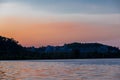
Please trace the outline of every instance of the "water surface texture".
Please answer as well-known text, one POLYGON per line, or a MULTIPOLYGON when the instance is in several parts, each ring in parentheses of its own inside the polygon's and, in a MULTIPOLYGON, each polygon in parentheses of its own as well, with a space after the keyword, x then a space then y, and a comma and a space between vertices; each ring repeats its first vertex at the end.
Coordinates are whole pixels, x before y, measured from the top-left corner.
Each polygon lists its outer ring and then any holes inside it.
POLYGON ((120 80, 120 59, 86 59, 82 60, 78 59, 79 60, 37 60, 19 61, 0 61, 0 80, 120 80))

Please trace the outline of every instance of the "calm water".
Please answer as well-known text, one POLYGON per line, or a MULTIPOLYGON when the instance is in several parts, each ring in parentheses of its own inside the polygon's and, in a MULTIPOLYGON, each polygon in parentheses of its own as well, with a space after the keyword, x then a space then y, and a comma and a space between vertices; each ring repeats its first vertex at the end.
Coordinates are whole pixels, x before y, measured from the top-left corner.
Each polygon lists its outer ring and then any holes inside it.
POLYGON ((21 61, 0 61, 0 80, 120 80, 120 59, 89 59, 81 60, 77 59, 79 60, 45 60, 21 61))

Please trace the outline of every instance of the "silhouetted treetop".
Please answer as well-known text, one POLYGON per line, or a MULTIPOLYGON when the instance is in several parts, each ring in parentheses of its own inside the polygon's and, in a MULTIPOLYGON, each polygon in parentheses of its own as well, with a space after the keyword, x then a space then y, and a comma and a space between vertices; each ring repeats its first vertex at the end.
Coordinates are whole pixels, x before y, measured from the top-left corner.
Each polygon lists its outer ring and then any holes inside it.
POLYGON ((8 38, 1 36, 0 37, 0 50, 14 50, 12 49, 16 50, 17 48, 17 50, 21 48, 23 47, 19 44, 17 43, 20 43, 12 38, 8 38))

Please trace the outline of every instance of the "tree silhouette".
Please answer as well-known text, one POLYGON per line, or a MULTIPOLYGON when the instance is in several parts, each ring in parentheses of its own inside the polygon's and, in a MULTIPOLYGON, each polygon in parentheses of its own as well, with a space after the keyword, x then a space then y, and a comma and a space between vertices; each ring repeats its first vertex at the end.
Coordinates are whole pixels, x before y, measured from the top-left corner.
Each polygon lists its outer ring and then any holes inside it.
MULTIPOLYGON (((55 47, 51 46, 54 48, 55 48, 56 52, 54 51, 49 53, 45 53, 47 52, 45 50, 48 48, 46 47, 34 48, 35 51, 31 51, 30 49, 32 48, 23 47, 19 44, 20 43, 12 38, 8 38, 1 36, 0 37, 0 59, 3 60, 7 59, 7 60, 11 59, 13 60, 20 59, 18 60, 23 59, 72 59, 72 58, 76 59, 80 58, 78 59, 85 58, 120 58, 120 52, 119 48, 114 47, 101 44, 97 43, 76 43, 66 44, 63 46, 55 47), (102 48, 100 47, 105 47, 109 50, 105 53, 102 53, 96 49, 102 48), (65 48, 62 50, 66 50, 66 51, 61 52, 61 49, 60 51, 60 52, 58 51, 62 48, 65 48), (91 49, 95 51, 92 52, 89 52, 91 49), (70 50, 71 52, 68 51, 70 50)), ((103 48, 102 50, 104 50, 103 48)))

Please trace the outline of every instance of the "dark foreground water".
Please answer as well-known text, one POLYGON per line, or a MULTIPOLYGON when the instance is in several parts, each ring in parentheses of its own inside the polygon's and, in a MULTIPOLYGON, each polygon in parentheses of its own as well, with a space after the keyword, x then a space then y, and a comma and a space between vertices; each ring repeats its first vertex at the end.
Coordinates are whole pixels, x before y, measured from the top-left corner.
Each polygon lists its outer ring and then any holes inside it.
POLYGON ((85 59, 83 60, 79 59, 77 60, 36 60, 30 61, 32 60, 24 61, 0 61, 0 80, 120 80, 120 59, 85 59))

